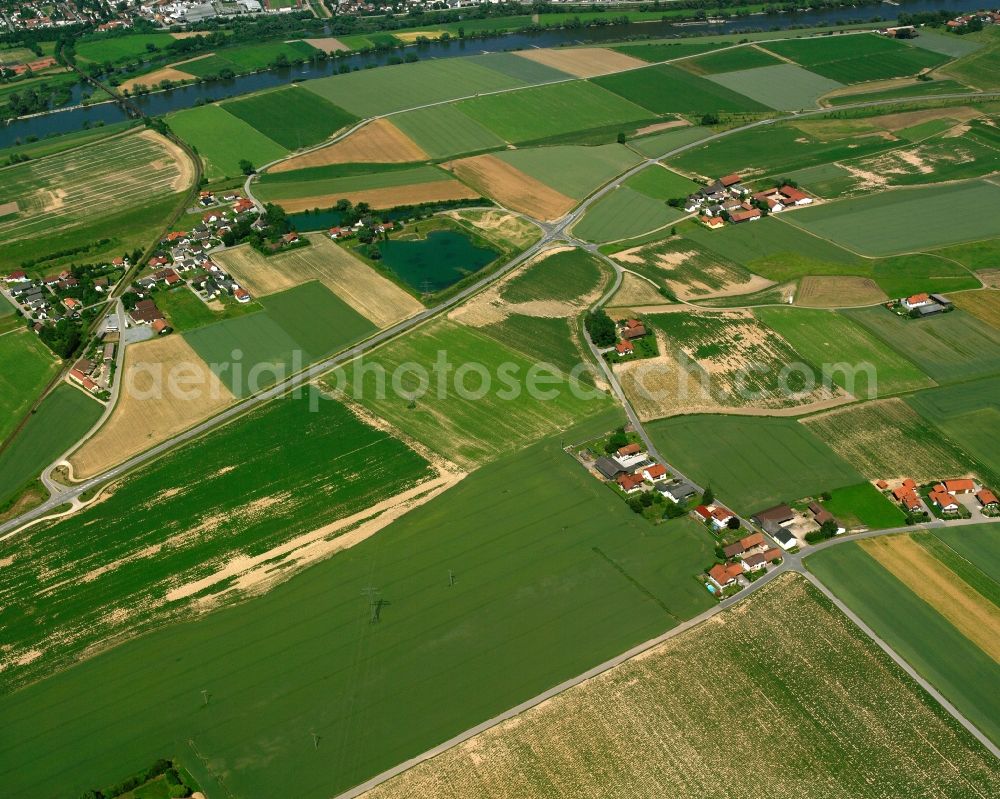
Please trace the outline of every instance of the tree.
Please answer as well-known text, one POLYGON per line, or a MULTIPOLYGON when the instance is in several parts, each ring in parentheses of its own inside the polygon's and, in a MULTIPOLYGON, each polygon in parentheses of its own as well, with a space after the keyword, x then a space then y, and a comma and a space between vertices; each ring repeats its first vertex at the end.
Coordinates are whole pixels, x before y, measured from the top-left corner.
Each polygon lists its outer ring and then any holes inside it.
POLYGON ((585 328, 596 347, 607 347, 616 343, 617 337, 614 323, 603 309, 597 309, 596 311, 590 312, 585 316, 585 328))
POLYGON ((733 515, 727 522, 727 528, 734 531, 740 529, 741 524, 740 519, 733 515))
POLYGON ((720 124, 720 119, 717 114, 711 113, 706 113, 701 119, 701 125, 706 126, 711 126, 720 124))
POLYGON ((705 487, 702 497, 702 504, 706 505, 710 505, 714 500, 714 491, 710 485, 705 487))
POLYGON ((620 448, 626 446, 629 442, 623 428, 620 428, 610 436, 605 446, 605 452, 609 454, 615 452, 620 448))
POLYGON ((617 135, 617 142, 620 144, 625 144, 627 140, 626 135, 624 131, 620 131, 617 135))
POLYGON ((244 159, 240 159, 238 166, 243 174, 248 176, 255 173, 255 169, 251 161, 244 159))

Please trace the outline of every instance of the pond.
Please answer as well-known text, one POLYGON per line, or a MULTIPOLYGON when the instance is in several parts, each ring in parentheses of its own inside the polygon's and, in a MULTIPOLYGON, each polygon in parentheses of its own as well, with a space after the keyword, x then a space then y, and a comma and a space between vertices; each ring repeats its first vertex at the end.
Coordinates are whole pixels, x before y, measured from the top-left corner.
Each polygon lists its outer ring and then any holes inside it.
POLYGON ((495 249, 476 245, 468 235, 450 230, 437 230, 429 233, 422 239, 396 240, 392 239, 378 244, 382 256, 381 263, 401 280, 416 290, 427 294, 447 288, 495 260, 499 254, 495 249))

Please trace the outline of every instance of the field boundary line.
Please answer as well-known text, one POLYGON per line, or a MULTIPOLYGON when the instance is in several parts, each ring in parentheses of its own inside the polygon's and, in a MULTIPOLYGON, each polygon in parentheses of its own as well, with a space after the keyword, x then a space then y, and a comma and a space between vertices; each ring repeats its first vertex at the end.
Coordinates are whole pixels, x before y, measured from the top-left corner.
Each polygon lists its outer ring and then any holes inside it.
POLYGON ((995 758, 1000 759, 1000 749, 970 721, 927 680, 920 675, 916 670, 853 611, 810 571, 803 566, 800 573, 808 580, 872 641, 884 652, 913 680, 950 715, 988 750, 995 758))

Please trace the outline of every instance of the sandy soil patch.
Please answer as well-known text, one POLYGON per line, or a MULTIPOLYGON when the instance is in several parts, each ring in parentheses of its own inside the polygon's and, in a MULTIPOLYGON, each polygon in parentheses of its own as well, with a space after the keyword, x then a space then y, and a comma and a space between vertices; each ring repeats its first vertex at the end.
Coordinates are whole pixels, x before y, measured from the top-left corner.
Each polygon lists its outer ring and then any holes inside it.
POLYGON ((448 313, 448 319, 473 327, 482 327, 501 322, 509 316, 514 315, 555 318, 563 318, 574 316, 600 296, 601 286, 592 292, 571 302, 538 300, 520 303, 512 303, 502 298, 502 291, 506 283, 549 256, 574 248, 567 246, 556 246, 543 251, 464 303, 455 308, 448 313))
POLYGON ((167 601, 176 601, 188 598, 223 582, 229 583, 223 591, 196 599, 195 606, 202 610, 215 606, 237 594, 242 597, 263 593, 276 583, 283 581, 296 571, 364 541, 409 511, 429 501, 460 481, 466 474, 458 470, 443 473, 417 486, 358 513, 299 536, 256 556, 237 556, 230 559, 216 571, 206 577, 173 588, 166 595, 167 601))
POLYGON ((148 140, 155 142, 163 148, 176 166, 178 170, 178 174, 170 184, 171 191, 177 192, 188 188, 193 181, 195 172, 193 164, 188 156, 179 146, 152 130, 144 130, 137 135, 148 140))
POLYGON ((11 201, 4 203, 0 203, 0 217, 18 212, 19 208, 17 201, 11 201))
POLYGON ((234 403, 234 397, 180 335, 173 335, 129 346, 125 353, 122 390, 117 404, 105 424, 69 459, 75 478, 83 479, 97 474, 183 431, 234 403))
POLYGON ((1000 268, 986 268, 975 271, 975 274, 986 287, 995 288, 1000 288, 1000 268))
POLYGON ((291 213, 317 208, 325 208, 333 206, 341 199, 348 199, 352 204, 367 203, 374 209, 457 199, 476 199, 481 195, 457 180, 441 180, 431 182, 383 188, 314 196, 310 197, 276 201, 282 208, 291 213))
POLYGON ((809 307, 819 307, 824 308, 869 305, 887 301, 888 297, 874 281, 868 278, 847 276, 806 276, 801 279, 799 290, 794 304, 809 307))
POLYGON ((859 545, 918 596, 932 606, 947 619, 967 638, 983 650, 995 661, 1000 663, 1000 609, 972 588, 908 535, 897 535, 864 540, 859 545))
POLYGON ((429 156, 414 142, 387 119, 376 119, 341 140, 281 162, 268 170, 275 173, 326 165, 348 163, 403 163, 429 160, 429 156))
POLYGON ((181 31, 177 32, 172 32, 171 36, 176 39, 184 39, 194 37, 200 35, 204 35, 204 32, 194 31, 181 31))
POLYGON ((658 132, 669 129, 680 127, 690 126, 690 122, 683 119, 678 119, 670 121, 652 124, 636 130, 634 136, 642 136, 658 132))
POLYGON ((390 326, 423 310, 421 303, 396 285, 321 233, 306 234, 312 246, 265 258, 247 244, 215 254, 215 259, 253 293, 260 296, 290 288, 310 280, 318 280, 357 311, 380 327, 390 326))
POLYGON ((612 306, 655 305, 662 304, 666 301, 662 294, 647 280, 630 272, 624 272, 622 282, 619 288, 607 303, 612 306))
POLYGON ((318 49, 328 53, 336 51, 346 51, 351 49, 338 39, 334 37, 324 37, 322 38, 312 38, 304 39, 303 41, 318 49))
POLYGON ((646 62, 627 55, 603 48, 552 48, 550 49, 530 49, 514 53, 519 56, 554 68, 580 78, 586 78, 648 66, 646 62))
POLYGON ((672 280, 666 280, 667 285, 677 297, 683 300, 706 299, 752 294, 769 288, 777 284, 776 282, 755 274, 751 274, 748 280, 741 282, 730 281, 720 288, 715 288, 694 280, 683 283, 672 280))
POLYGON ((191 80, 194 76, 174 67, 165 67, 149 73, 124 81, 120 84, 119 89, 124 92, 132 92, 139 83, 150 88, 159 88, 160 83, 165 80, 176 82, 191 80))
POLYGON ((506 212, 497 210, 474 211, 452 211, 446 212, 446 216, 469 223, 488 234, 507 241, 519 248, 526 248, 539 239, 541 235, 540 229, 530 221, 506 212))
POLYGON ((563 216, 576 205, 576 201, 508 164, 495 156, 485 155, 450 162, 443 165, 464 181, 474 187, 484 195, 493 198, 502 205, 540 220, 554 220, 563 216))

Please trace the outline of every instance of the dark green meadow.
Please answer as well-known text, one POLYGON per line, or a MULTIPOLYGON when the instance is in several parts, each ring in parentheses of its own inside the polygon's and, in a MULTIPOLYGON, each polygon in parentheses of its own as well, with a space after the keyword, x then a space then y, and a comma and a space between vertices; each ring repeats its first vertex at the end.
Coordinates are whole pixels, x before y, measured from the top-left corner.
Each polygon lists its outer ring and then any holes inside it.
MULTIPOLYGON (((327 798, 709 608, 711 600, 694 576, 714 559, 708 534, 687 519, 652 527, 561 450, 557 437, 481 469, 454 488, 364 542, 312 568, 260 598, 148 634, 0 700, 0 715, 17 733, 0 741, 0 768, 9 796, 74 796, 144 767, 159 756, 173 755, 194 774, 209 796, 327 798), (382 602, 378 623, 372 623, 367 588, 382 602)), ((276 464, 255 459, 239 469, 241 485, 253 471, 280 475, 276 464)), ((607 414, 568 440, 585 439, 619 423, 607 414)), ((103 516, 135 495, 136 483, 95 510, 103 516)), ((308 445, 314 454, 325 450, 329 438, 321 435, 308 445)), ((182 462, 180 478, 197 479, 182 462)), ((191 490, 210 493, 216 481, 191 490)), ((248 449, 233 442, 243 459, 248 449)))
POLYGON ((676 112, 706 113, 752 111, 768 111, 768 107, 743 95, 672 65, 660 65, 637 70, 594 78, 591 82, 644 107, 657 114, 676 112))
POLYGON ((225 110, 244 121, 283 147, 293 150, 317 144, 338 130, 357 121, 358 118, 325 99, 295 86, 264 93, 222 104, 225 110))

